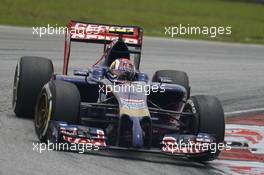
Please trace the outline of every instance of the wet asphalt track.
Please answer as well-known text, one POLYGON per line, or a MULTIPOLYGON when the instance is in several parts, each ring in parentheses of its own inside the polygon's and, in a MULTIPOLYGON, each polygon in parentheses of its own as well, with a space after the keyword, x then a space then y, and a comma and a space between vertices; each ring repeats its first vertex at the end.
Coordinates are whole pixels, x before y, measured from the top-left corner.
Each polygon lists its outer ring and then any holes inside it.
MULTIPOLYGON (((215 163, 212 162, 206 165, 191 162, 185 159, 177 158, 173 159, 162 156, 119 152, 101 153, 104 156, 99 155, 81 154, 64 152, 48 151, 41 154, 33 150, 32 142, 37 141, 34 131, 32 120, 17 118, 12 111, 11 106, 12 83, 15 66, 19 57, 27 55, 47 57, 52 59, 57 73, 61 72, 63 57, 63 36, 45 36, 40 38, 36 35, 33 36, 31 29, 0 26, 0 174, 10 174, 14 175, 33 174, 112 174, 116 175, 121 174, 207 174, 221 173, 219 171, 209 167, 215 163)), ((215 95, 222 101, 225 112, 229 112, 254 108, 260 108, 264 107, 264 46, 220 43, 150 38, 144 38, 144 42, 141 69, 151 75, 155 70, 162 69, 176 69, 186 71, 189 75, 193 94, 206 94, 215 95)), ((99 57, 102 46, 87 45, 83 44, 74 44, 72 50, 71 68, 78 67, 88 67, 99 57)))

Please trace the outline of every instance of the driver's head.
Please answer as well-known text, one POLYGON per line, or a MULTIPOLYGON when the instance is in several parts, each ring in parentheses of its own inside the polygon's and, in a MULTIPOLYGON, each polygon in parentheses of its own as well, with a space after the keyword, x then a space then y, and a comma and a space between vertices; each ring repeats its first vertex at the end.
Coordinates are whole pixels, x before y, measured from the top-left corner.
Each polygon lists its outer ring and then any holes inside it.
POLYGON ((112 64, 110 66, 110 70, 112 75, 120 80, 132 80, 132 77, 133 79, 135 73, 135 69, 133 64, 129 59, 125 58, 119 58, 112 62, 112 64))

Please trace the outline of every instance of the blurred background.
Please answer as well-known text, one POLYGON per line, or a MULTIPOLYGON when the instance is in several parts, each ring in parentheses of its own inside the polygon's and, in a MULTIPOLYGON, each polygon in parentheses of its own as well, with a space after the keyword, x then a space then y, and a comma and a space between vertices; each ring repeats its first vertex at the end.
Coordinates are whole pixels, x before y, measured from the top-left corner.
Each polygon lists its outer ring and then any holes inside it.
POLYGON ((47 24, 53 25, 64 26, 70 19, 111 24, 130 25, 138 25, 144 27, 145 35, 152 36, 166 37, 164 27, 169 26, 176 26, 180 24, 194 26, 221 26, 225 27, 232 26, 232 35, 219 35, 214 38, 204 35, 182 35, 177 37, 188 39, 212 40, 232 42, 253 43, 264 44, 264 0, 183 0, 119 0, 112 1, 106 0, 55 0, 47 0, 43 1, 33 0, 0 0, 0 25, 30 26, 47 26, 47 24))

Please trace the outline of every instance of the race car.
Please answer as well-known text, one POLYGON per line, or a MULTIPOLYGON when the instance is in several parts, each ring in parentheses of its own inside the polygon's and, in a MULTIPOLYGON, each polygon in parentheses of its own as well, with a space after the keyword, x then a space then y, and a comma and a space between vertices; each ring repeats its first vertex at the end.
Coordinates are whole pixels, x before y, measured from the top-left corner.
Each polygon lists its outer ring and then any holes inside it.
POLYGON ((220 152, 219 144, 224 144, 225 123, 223 109, 219 100, 213 96, 202 95, 190 96, 191 89, 189 83, 189 78, 185 72, 174 70, 157 70, 150 80, 146 73, 140 71, 140 65, 143 37, 143 28, 136 26, 126 26, 98 24, 71 20, 67 26, 65 33, 64 62, 62 74, 55 74, 51 59, 27 56, 20 58, 15 71, 12 102, 14 111, 17 116, 34 118, 35 130, 40 142, 65 143, 77 144, 90 143, 98 147, 102 150, 121 149, 181 156, 185 156, 196 161, 208 161, 216 159, 220 152), (68 75, 68 67, 72 42, 80 42, 100 44, 105 45, 101 56, 91 67, 84 69, 74 69, 72 75, 68 75))

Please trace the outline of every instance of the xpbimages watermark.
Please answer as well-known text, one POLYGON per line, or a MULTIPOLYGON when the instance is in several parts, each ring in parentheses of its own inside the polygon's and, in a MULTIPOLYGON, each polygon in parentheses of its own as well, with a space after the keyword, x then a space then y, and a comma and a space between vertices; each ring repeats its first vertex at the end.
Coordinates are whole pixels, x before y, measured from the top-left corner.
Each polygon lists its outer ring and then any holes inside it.
POLYGON ((173 38, 173 37, 177 37, 183 35, 200 35, 209 36, 210 38, 214 38, 220 35, 231 35, 232 33, 232 27, 230 26, 209 26, 211 27, 205 26, 193 26, 189 24, 185 25, 179 24, 180 25, 172 26, 165 26, 164 28, 165 32, 164 33, 169 36, 173 38))
POLYGON ((164 85, 160 84, 162 85, 152 84, 154 85, 146 84, 139 84, 135 83, 131 84, 130 83, 120 84, 116 84, 114 81, 113 85, 99 85, 99 93, 105 93, 106 95, 109 93, 113 93, 111 92, 118 93, 124 93, 128 92, 133 93, 143 93, 146 95, 150 95, 151 92, 155 93, 158 92, 163 93, 165 92, 165 88, 164 85))
POLYGON ((79 144, 71 143, 67 143, 63 142, 59 143, 56 143, 50 142, 48 139, 47 143, 43 143, 35 142, 32 143, 33 149, 33 151, 40 152, 38 153, 42 153, 45 151, 51 151, 55 150, 60 151, 71 151, 80 153, 84 153, 86 151, 97 151, 99 150, 99 146, 95 144, 89 143, 77 143, 79 144))
POLYGON ((35 35, 39 35, 37 36, 41 37, 45 35, 61 35, 65 34, 65 32, 67 29, 67 27, 58 26, 57 24, 54 26, 49 25, 51 24, 47 24, 47 26, 32 27, 32 34, 35 35))
POLYGON ((219 151, 228 150, 226 151, 231 150, 231 145, 230 145, 227 143, 193 143, 191 142, 185 143, 182 141, 178 142, 180 143, 165 143, 163 147, 162 146, 162 150, 167 152, 176 153, 184 151, 187 152, 191 152, 195 150, 196 151, 201 152, 205 152, 209 151, 212 153, 216 153, 219 149, 219 151))

